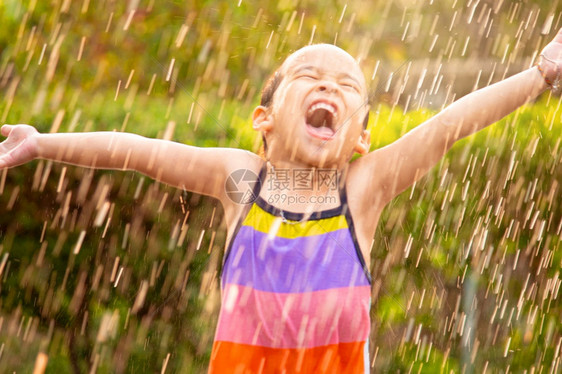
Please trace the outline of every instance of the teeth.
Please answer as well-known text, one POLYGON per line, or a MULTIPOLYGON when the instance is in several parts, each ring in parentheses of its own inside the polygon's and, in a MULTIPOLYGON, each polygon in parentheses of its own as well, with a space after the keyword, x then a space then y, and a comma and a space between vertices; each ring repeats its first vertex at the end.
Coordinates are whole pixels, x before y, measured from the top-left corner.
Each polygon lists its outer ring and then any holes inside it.
POLYGON ((326 110, 331 113, 332 117, 333 115, 334 120, 336 120, 336 109, 335 107, 331 105, 326 103, 320 102, 321 103, 317 103, 310 107, 308 114, 313 114, 311 113, 318 109, 322 109, 326 110))

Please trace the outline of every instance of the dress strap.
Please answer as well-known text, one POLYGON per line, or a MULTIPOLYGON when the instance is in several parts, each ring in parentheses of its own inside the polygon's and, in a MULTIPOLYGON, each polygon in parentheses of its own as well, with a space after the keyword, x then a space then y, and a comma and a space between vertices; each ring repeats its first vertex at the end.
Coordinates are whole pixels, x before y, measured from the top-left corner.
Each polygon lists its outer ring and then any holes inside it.
POLYGON ((342 207, 342 213, 345 215, 349 230, 356 252, 357 257, 363 269, 365 275, 370 283, 372 283, 372 279, 370 271, 366 264, 366 262, 360 247, 355 228, 354 222, 350 212, 347 197, 347 192, 345 180, 344 179, 339 187, 341 207, 342 207))
POLYGON ((338 190, 340 201, 340 207, 347 209, 347 196, 346 183, 346 179, 344 178, 340 178, 343 180, 339 181, 338 179, 338 190))
POLYGON ((264 162, 261 167, 259 173, 257 177, 256 183, 252 191, 252 201, 249 205, 251 206, 259 196, 262 188, 265 181, 265 178, 267 174, 267 162, 264 162))

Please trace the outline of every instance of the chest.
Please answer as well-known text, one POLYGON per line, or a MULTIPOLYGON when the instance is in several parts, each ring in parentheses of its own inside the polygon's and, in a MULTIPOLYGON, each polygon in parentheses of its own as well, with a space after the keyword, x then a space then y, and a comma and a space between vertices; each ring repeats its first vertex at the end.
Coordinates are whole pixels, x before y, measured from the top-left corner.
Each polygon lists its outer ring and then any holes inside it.
POLYGON ((361 261, 345 216, 299 225, 286 224, 275 227, 277 221, 255 216, 251 212, 233 238, 224 266, 222 280, 222 302, 221 321, 237 321, 237 323, 224 323, 220 334, 231 337, 235 336, 246 344, 254 344, 279 348, 313 347, 344 342, 364 341, 369 334, 370 278, 361 261))

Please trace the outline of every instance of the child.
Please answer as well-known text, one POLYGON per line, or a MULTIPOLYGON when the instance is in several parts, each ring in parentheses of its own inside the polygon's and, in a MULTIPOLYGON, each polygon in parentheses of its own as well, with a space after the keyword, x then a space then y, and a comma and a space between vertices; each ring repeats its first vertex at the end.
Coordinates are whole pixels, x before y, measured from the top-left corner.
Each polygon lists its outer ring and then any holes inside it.
POLYGON ((253 127, 264 136, 265 160, 247 151, 216 148, 205 149, 123 133, 39 134, 33 127, 4 125, 0 131, 8 138, 0 145, 0 169, 11 167, 39 158, 96 168, 135 170, 167 184, 219 199, 223 205, 228 233, 222 280, 222 304, 209 371, 214 372, 369 372, 368 348, 370 296, 369 249, 381 211, 388 202, 422 176, 441 159, 454 142, 491 124, 537 96, 548 88, 558 88, 562 63, 562 30, 543 51, 538 65, 496 84, 468 95, 390 145, 369 153, 369 133, 363 128, 368 113, 366 84, 359 66, 351 56, 333 45, 316 45, 305 47, 290 55, 266 85, 261 104, 253 112, 253 127), (251 194, 243 196, 234 193, 241 170, 244 176, 253 175, 251 194), (350 164, 354 151, 364 155, 350 164))

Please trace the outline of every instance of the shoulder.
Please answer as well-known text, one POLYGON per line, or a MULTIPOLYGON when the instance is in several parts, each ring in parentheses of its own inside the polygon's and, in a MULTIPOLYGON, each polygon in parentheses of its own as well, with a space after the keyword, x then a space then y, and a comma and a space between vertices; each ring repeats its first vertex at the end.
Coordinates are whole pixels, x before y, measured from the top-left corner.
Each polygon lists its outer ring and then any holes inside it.
POLYGON ((232 148, 213 148, 218 151, 216 153, 225 167, 225 171, 229 174, 238 169, 247 169, 258 173, 264 162, 264 160, 256 154, 250 151, 232 148))
POLYGON ((349 192, 353 194, 359 194, 367 198, 371 195, 375 195, 382 192, 380 189, 381 188, 384 176, 387 175, 386 169, 390 163, 385 162, 383 153, 378 149, 352 161, 349 166, 346 181, 346 185, 349 192))
POLYGON ((376 216, 386 205, 391 200, 389 175, 393 174, 388 169, 392 163, 385 159, 384 152, 377 150, 354 160, 349 165, 345 182, 350 208, 357 217, 372 218, 373 214, 376 216))
POLYGON ((239 192, 255 186, 255 181, 259 181, 258 179, 265 162, 263 159, 254 153, 245 150, 225 148, 220 150, 219 154, 222 158, 225 176, 221 194, 219 198, 224 208, 227 227, 231 230, 244 210, 246 204, 241 204, 236 197, 239 192))
MULTIPOLYGON (((208 164, 216 165, 219 169, 215 168, 207 170, 200 170, 200 172, 211 172, 220 173, 224 180, 235 171, 241 169, 247 169, 253 172, 258 172, 263 164, 264 160, 254 153, 246 150, 232 148, 210 147, 208 148, 200 148, 201 152, 198 157, 205 159, 208 164)), ((215 175, 215 177, 219 177, 219 175, 215 175)))
POLYGON ((214 148, 215 152, 212 152, 212 157, 216 158, 217 162, 222 165, 222 195, 220 198, 224 203, 229 204, 229 197, 227 193, 229 183, 233 182, 237 183, 241 180, 250 183, 250 179, 254 178, 257 179, 264 164, 264 160, 253 152, 245 150, 230 148, 214 148))
POLYGON ((403 155, 403 151, 395 146, 399 142, 395 142, 371 152, 351 162, 349 169, 349 183, 351 188, 357 193, 361 193, 365 200, 365 204, 371 205, 375 204, 384 206, 398 194, 403 188, 400 178, 401 172, 407 166, 413 164, 411 159, 403 155))

